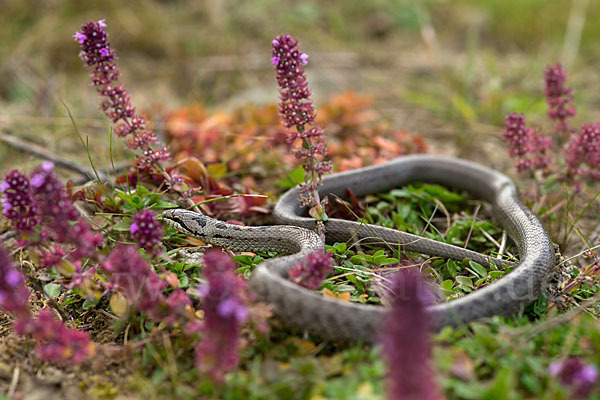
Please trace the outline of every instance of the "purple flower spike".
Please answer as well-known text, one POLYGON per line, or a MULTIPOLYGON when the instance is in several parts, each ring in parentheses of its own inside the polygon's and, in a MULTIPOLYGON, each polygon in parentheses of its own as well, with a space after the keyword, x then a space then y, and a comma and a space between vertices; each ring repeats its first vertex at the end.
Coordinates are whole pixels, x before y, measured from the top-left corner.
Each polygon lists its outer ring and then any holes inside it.
POLYGON ((25 285, 24 280, 20 272, 17 271, 4 248, 0 247, 0 308, 4 311, 14 314, 17 318, 28 319, 30 315, 27 305, 27 301, 29 297, 29 291, 25 285))
POLYGON ((570 133, 570 128, 567 120, 576 114, 576 110, 573 104, 573 100, 572 89, 565 86, 566 80, 566 72, 560 63, 553 66, 548 66, 545 71, 545 92, 549 108, 548 115, 551 120, 557 120, 556 131, 562 133, 566 138, 570 133))
POLYGON ((49 161, 44 161, 41 165, 41 170, 47 173, 51 172, 54 168, 54 163, 49 161))
POLYGON ((384 321, 382 338, 383 346, 383 352, 387 360, 388 372, 387 388, 389 400, 396 400, 414 399, 425 400, 437 400, 442 398, 436 384, 434 371, 431 359, 431 349, 429 341, 430 323, 423 297, 424 284, 418 272, 405 269, 395 275, 392 287, 395 296, 392 303, 392 307, 384 321))
POLYGON ((104 262, 102 267, 110 278, 111 282, 130 302, 135 304, 139 310, 151 313, 158 308, 161 303, 165 301, 164 297, 160 292, 167 284, 157 277, 150 264, 143 259, 135 246, 128 246, 120 244, 113 249, 109 256, 104 262))
POLYGON ((33 199, 30 181, 27 177, 16 170, 13 170, 7 174, 0 187, 4 195, 2 199, 3 215, 9 220, 16 230, 22 233, 28 232, 39 223, 39 218, 36 204, 33 199))
POLYGON ((512 113, 506 116, 505 127, 503 137, 508 146, 508 151, 511 156, 516 158, 516 167, 519 172, 547 169, 553 159, 546 153, 552 146, 551 138, 535 134, 534 130, 526 126, 524 114, 512 113))
POLYGON ((569 358, 565 360, 551 363, 548 368, 550 375, 558 377, 562 384, 569 387, 574 397, 579 398, 586 398, 592 391, 598 380, 598 372, 596 367, 591 364, 586 364, 577 358, 569 358))
POLYGON ((163 226, 156 220, 154 211, 149 210, 144 210, 135 214, 133 217, 134 222, 130 225, 130 232, 137 243, 141 247, 152 253, 157 254, 161 251, 159 247, 163 233, 163 226))
POLYGON ((115 126, 115 132, 116 136, 128 137, 126 144, 131 149, 140 149, 141 155, 138 160, 138 168, 145 170, 171 157, 164 147, 156 149, 152 147, 159 142, 156 136, 152 131, 145 130, 145 119, 137 113, 131 102, 131 98, 127 91, 119 81, 120 74, 117 64, 117 57, 115 52, 111 47, 108 35, 105 29, 107 25, 104 19, 95 22, 89 21, 81 27, 81 31, 76 33, 74 37, 80 44, 81 49, 80 56, 90 71, 92 82, 98 92, 104 99, 101 104, 101 108, 115 126))
POLYGON ((80 32, 76 32, 73 36, 74 40, 78 42, 79 44, 83 44, 84 42, 87 38, 88 37, 80 32))
POLYGON ((238 349, 240 342, 241 324, 245 322, 248 316, 246 285, 235 273, 235 265, 230 257, 218 250, 213 249, 206 252, 204 258, 206 283, 202 289, 202 307, 204 311, 204 324, 202 340, 196 348, 196 363, 201 370, 210 375, 215 381, 222 381, 226 373, 236 368, 239 361, 238 349))
POLYGON ((331 253, 327 253, 320 251, 316 251, 307 255, 305 259, 289 271, 290 279, 302 286, 313 290, 319 288, 324 280, 333 270, 333 261, 331 258, 331 253))
POLYGON ((41 167, 33 171, 30 179, 15 170, 7 174, 1 186, 4 194, 0 202, 3 208, 3 213, 19 233, 27 237, 27 240, 21 240, 21 245, 27 244, 39 247, 40 265, 50 267, 60 262, 66 254, 71 261, 76 261, 84 257, 92 257, 103 236, 93 232, 74 206, 70 196, 66 191, 63 185, 53 173, 54 164, 50 162, 44 162, 41 167), (57 246, 50 250, 46 244, 48 240, 54 241, 57 246), (67 253, 62 245, 71 245, 74 250, 67 253))
POLYGON ((51 237, 58 243, 71 244, 75 250, 69 253, 69 258, 74 261, 79 260, 83 257, 91 257, 102 240, 102 236, 92 231, 88 223, 83 220, 65 189, 63 185, 52 171, 53 163, 45 163, 39 168, 33 171, 31 180, 32 194, 37 213, 51 233, 51 237))
POLYGON ((300 58, 301 61, 305 66, 308 62, 309 55, 305 53, 302 53, 299 58, 300 58))
POLYGON ((172 325, 177 321, 185 321, 185 308, 192 303, 183 290, 177 288, 168 298, 160 292, 166 287, 166 283, 155 273, 151 265, 142 258, 136 247, 119 244, 111 253, 107 259, 103 262, 102 267, 110 279, 111 285, 121 293, 138 310, 146 313, 155 320, 164 322, 168 325, 172 325))
POLYGON ((583 125, 579 133, 571 137, 567 153, 566 163, 569 169, 569 175, 572 177, 580 176, 587 177, 596 181, 600 181, 600 123, 583 125))
POLYGON ((42 309, 37 318, 26 321, 20 321, 20 330, 30 334, 38 341, 37 354, 40 359, 51 362, 74 365, 82 362, 95 355, 95 345, 90 339, 87 333, 67 328, 60 322, 54 319, 52 312, 48 309, 42 309))
POLYGON ((220 304, 217 309, 218 314, 223 318, 234 317, 238 322, 243 323, 248 317, 248 312, 247 308, 243 303, 242 305, 238 299, 227 299, 220 304))
POLYGON ((300 52, 298 43, 289 35, 280 35, 273 41, 272 62, 275 67, 280 96, 279 110, 283 125, 287 128, 295 128, 288 131, 288 142, 297 159, 301 160, 306 173, 305 182, 301 184, 300 202, 305 206, 315 209, 311 214, 317 216, 319 233, 325 233, 322 221, 326 219, 317 188, 321 183, 322 175, 331 170, 331 164, 323 159, 327 154, 327 149, 323 137, 323 130, 316 126, 311 126, 315 119, 316 115, 303 66, 308 63, 308 54, 300 52), (297 148, 292 148, 293 144, 299 138, 303 143, 297 148))
POLYGON ((294 40, 288 35, 277 37, 273 42, 273 49, 272 53, 273 59, 279 61, 275 64, 277 72, 277 79, 280 89, 280 113, 286 127, 290 128, 295 126, 300 130, 304 131, 304 126, 314 121, 316 116, 311 97, 311 93, 309 89, 305 74, 301 66, 307 55, 300 52, 298 46, 298 42, 294 40))

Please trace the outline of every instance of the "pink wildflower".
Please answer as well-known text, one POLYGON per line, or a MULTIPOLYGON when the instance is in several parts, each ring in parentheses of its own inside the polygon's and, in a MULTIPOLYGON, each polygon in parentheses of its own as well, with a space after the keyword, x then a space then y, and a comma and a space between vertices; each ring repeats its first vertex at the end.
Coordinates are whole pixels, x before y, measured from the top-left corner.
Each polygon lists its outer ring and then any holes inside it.
POLYGON ((134 222, 130 225, 130 232, 138 245, 147 251, 155 254, 160 253, 160 247, 163 231, 163 226, 156 220, 154 211, 148 210, 142 210, 134 215, 133 218, 134 222))
POLYGON ((405 269, 397 274, 393 283, 393 289, 395 296, 390 310, 384 322, 382 339, 383 345, 383 352, 387 360, 388 372, 388 400, 428 400, 441 399, 435 380, 435 374, 431 359, 431 349, 429 341, 430 323, 425 307, 429 299, 424 294, 425 290, 419 274, 409 270, 405 269))
POLYGON ((14 266, 7 252, 0 246, 0 308, 4 311, 12 314, 19 318, 28 318, 30 314, 27 306, 27 302, 29 297, 29 291, 25 285, 23 277, 19 271, 14 266))
POLYGON ((320 251, 314 251, 316 252, 309 253, 303 261, 289 271, 290 279, 302 286, 313 290, 319 288, 324 280, 333 270, 333 261, 331 258, 331 254, 320 251))
POLYGON ((16 230, 22 233, 30 231, 35 226, 39 223, 39 219, 35 205, 32 198, 30 182, 28 178, 15 169, 7 174, 5 178, 0 185, 0 192, 4 193, 1 203, 3 209, 3 213, 12 224, 16 230))
POLYGON ((185 321, 185 308, 192 303, 182 289, 176 289, 168 298, 160 292, 166 288, 166 282, 159 277, 148 262, 143 259, 136 247, 118 244, 101 266, 109 277, 111 286, 122 294, 138 310, 146 313, 154 320, 164 322, 168 325, 172 325, 177 321, 185 321))
MULTIPOLYGON (((67 256, 72 260, 78 260, 84 257, 91 257, 95 252, 96 248, 102 240, 102 236, 91 231, 88 223, 83 220, 66 191, 63 185, 53 173, 53 163, 46 162, 33 172, 31 178, 32 196, 43 226, 49 231, 48 235, 58 243, 71 244, 74 248, 67 256)), ((59 258, 48 255, 45 260, 59 261, 59 258)), ((53 255, 56 256, 56 250, 53 255)))
POLYGON ((18 330, 21 335, 30 334, 38 342, 36 350, 38 356, 41 360, 58 363, 74 365, 82 362, 93 356, 95 352, 95 345, 90 339, 87 333, 65 327, 63 323, 55 319, 49 309, 43 309, 36 318, 30 320, 25 323, 21 323, 18 330))
POLYGON ((572 89, 565 86, 566 80, 566 72, 560 63, 553 66, 548 66, 545 71, 545 92, 549 108, 548 115, 549 119, 557 121, 556 131, 562 133, 565 137, 569 135, 570 131, 569 125, 567 119, 575 115, 576 110, 573 104, 573 100, 572 89))
POLYGON ((38 343, 37 348, 38 357, 45 361, 73 364, 80 363, 93 355, 94 346, 86 333, 66 328, 63 324, 53 318, 51 312, 47 309, 42 310, 37 318, 33 318, 27 306, 27 301, 29 297, 29 291, 25 285, 23 278, 20 272, 16 270, 4 249, 0 246, 0 307, 3 311, 13 314, 15 318, 15 331, 20 335, 31 334, 38 343))
POLYGON ((508 146, 508 151, 511 156, 516 158, 516 167, 519 172, 530 170, 543 170, 548 168, 552 160, 546 151, 552 147, 551 138, 535 134, 533 128, 528 128, 525 122, 524 114, 512 113, 506 116, 505 128, 503 136, 508 146))
POLYGON ((551 375, 559 378, 561 383, 569 387, 574 397, 579 398, 587 398, 598 381, 598 372, 596 367, 591 364, 586 364, 577 358, 569 358, 563 361, 554 362, 549 365, 548 370, 551 375))
POLYGON ((91 73, 91 79, 98 92, 104 99, 101 104, 101 108, 115 125, 116 136, 129 137, 126 143, 130 149, 140 149, 142 154, 138 160, 138 169, 148 169, 154 166, 159 166, 161 162, 171 158, 165 147, 161 145, 153 132, 145 129, 146 120, 137 113, 131 102, 131 98, 126 89, 118 82, 120 74, 117 64, 117 57, 115 51, 111 48, 108 34, 105 29, 107 25, 104 19, 97 22, 89 21, 81 27, 81 32, 76 32, 73 38, 80 44, 81 50, 80 56, 91 73), (153 148, 154 145, 159 145, 158 149, 153 148))
POLYGON ((215 381, 222 381, 224 374, 236 368, 239 362, 238 349, 240 341, 241 324, 245 322, 248 316, 246 285, 235 273, 235 265, 230 257, 218 250, 209 250, 204 254, 205 274, 206 282, 200 289, 202 296, 202 305, 204 312, 203 338, 196 348, 196 363, 203 372, 208 373, 215 381))
MULTIPOLYGON (((171 326, 174 325, 177 320, 181 320, 184 317, 187 307, 192 305, 191 301, 183 289, 176 289, 157 307, 154 310, 151 314, 153 318, 166 324, 171 326)), ((186 324, 190 322, 187 320, 186 324)))
POLYGON ((571 177, 584 176, 596 181, 600 181, 600 122, 593 124, 587 124, 582 126, 580 133, 572 136, 568 146, 566 162, 569 169, 568 173, 571 177))
POLYGON ((9 173, 1 184, 0 188, 4 194, 2 199, 3 213, 21 234, 27 234, 27 239, 21 243, 39 246, 40 265, 47 267, 57 265, 65 255, 74 262, 84 257, 91 257, 102 240, 102 236, 93 232, 87 223, 81 218, 64 186, 53 173, 54 165, 50 162, 44 162, 41 167, 34 170, 29 179, 24 175, 15 170, 9 173), (72 245, 72 250, 68 252, 63 245, 72 245), (48 240, 52 240, 56 243, 52 246, 47 245, 48 240))
POLYGON ((322 175, 331 170, 331 163, 323 160, 327 153, 327 148, 323 139, 323 130, 317 126, 311 126, 315 119, 316 115, 303 66, 308 63, 308 55, 300 52, 298 44, 290 35, 280 35, 273 41, 272 62, 276 70, 276 76, 279 87, 280 97, 279 111, 284 125, 288 128, 296 128, 288 131, 288 141, 290 145, 299 138, 303 142, 301 146, 293 150, 296 157, 301 160, 305 171, 305 183, 300 185, 301 196, 299 201, 305 206, 312 207, 311 213, 319 222, 319 231, 323 234, 324 228, 321 222, 327 219, 318 192, 318 187, 321 183, 322 175))
POLYGON ((122 294, 141 311, 151 312, 165 299, 161 291, 167 284, 157 276, 148 262, 143 259, 135 246, 130 246, 119 244, 111 252, 109 256, 103 263, 103 269, 108 275, 112 284, 122 294))
POLYGON ((273 56, 272 61, 276 68, 277 74, 276 78, 280 88, 280 112, 285 126, 289 128, 296 126, 304 132, 304 126, 313 122, 316 116, 311 97, 311 93, 307 83, 306 76, 301 66, 305 63, 301 57, 302 55, 298 47, 298 42, 292 39, 290 35, 280 35, 273 42, 273 56))

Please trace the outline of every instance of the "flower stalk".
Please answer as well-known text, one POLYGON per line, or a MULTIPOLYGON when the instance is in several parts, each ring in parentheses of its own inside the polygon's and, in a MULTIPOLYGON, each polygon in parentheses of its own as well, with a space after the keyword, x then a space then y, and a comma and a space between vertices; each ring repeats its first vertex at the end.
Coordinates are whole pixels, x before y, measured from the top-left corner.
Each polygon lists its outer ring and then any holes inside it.
POLYGON ((300 184, 300 203, 309 208, 309 214, 317 220, 317 227, 319 235, 324 236, 324 222, 328 220, 324 206, 327 199, 321 199, 318 191, 323 174, 331 171, 331 163, 323 159, 327 154, 327 147, 324 141, 324 133, 321 127, 313 125, 316 115, 304 68, 308 61, 308 55, 300 51, 298 42, 289 35, 279 35, 272 42, 272 63, 275 67, 280 96, 279 112, 283 123, 288 130, 287 141, 296 158, 301 161, 305 172, 305 182, 300 184), (293 147, 296 142, 300 142, 300 146, 293 147))

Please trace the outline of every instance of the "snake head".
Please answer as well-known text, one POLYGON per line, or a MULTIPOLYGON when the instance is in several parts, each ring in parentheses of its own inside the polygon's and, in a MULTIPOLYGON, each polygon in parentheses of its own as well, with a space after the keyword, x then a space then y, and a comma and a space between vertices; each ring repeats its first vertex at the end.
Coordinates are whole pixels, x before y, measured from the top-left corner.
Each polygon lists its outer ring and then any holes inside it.
POLYGON ((191 211, 183 209, 172 209, 163 211, 161 215, 163 222, 179 231, 180 232, 190 236, 201 236, 203 232, 203 229, 211 219, 210 217, 191 211))

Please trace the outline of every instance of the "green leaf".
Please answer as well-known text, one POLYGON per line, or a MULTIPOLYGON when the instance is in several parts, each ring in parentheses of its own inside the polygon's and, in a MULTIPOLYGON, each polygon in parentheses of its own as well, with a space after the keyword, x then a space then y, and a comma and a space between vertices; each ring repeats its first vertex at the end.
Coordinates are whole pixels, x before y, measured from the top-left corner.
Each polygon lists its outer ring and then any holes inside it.
POLYGON ((180 288, 184 289, 188 287, 189 287, 189 279, 187 275, 185 274, 183 274, 179 276, 179 284, 180 288))
POLYGON ((454 283, 452 280, 448 279, 448 280, 443 281, 440 285, 441 290, 447 295, 451 295, 454 291, 453 289, 454 283))
POLYGON ((373 255, 372 254, 373 258, 379 257, 383 255, 385 255, 385 251, 381 249, 379 250, 377 250, 373 255))
POLYGON ((461 285, 467 286, 469 287, 473 287, 472 280, 471 278, 463 276, 458 276, 454 279, 461 285))
POLYGON ((252 265, 252 261, 253 257, 249 255, 235 255, 233 258, 234 261, 240 265, 252 265))
POLYGON ((80 299, 76 296, 73 295, 71 296, 62 302, 61 301, 61 306, 66 307, 66 306, 74 303, 80 299))
POLYGON ((373 263, 376 265, 382 265, 382 262, 386 259, 386 255, 384 254, 381 254, 373 256, 373 263))
MULTIPOLYGON (((362 283, 353 275, 347 275, 346 277, 348 280, 350 282, 356 286, 357 288, 361 293, 364 292, 364 287, 362 283)), ((338 288, 339 290, 339 285, 338 288)))
POLYGON ((264 261, 264 257, 260 256, 255 256, 252 261, 253 264, 255 265, 260 263, 264 261))
POLYGON ((519 379, 521 384, 534 394, 540 394, 542 390, 542 387, 539 380, 535 375, 527 373, 520 376, 519 379))
POLYGON ((112 230, 114 231, 125 232, 129 232, 130 230, 131 221, 127 220, 123 220, 118 223, 112 226, 112 230))
POLYGON ((453 260, 448 260, 446 264, 446 268, 448 275, 450 278, 454 278, 458 275, 459 267, 459 263, 453 260))
POLYGON ((498 279, 504 276, 505 274, 505 272, 503 271, 491 271, 490 270, 489 275, 492 279, 498 279))
POLYGON ((284 188, 291 188, 303 182, 304 182, 305 172, 304 168, 300 166, 288 173, 286 177, 274 183, 276 186, 284 188))
POLYGON ((342 243, 336 243, 334 246, 335 249, 338 254, 342 254, 346 252, 347 246, 345 242, 340 242, 342 243))
POLYGON ((94 308, 98 303, 98 301, 91 301, 87 299, 83 302, 82 308, 86 310, 90 308, 94 308))
POLYGON ((56 297, 60 294, 61 288, 61 286, 57 284, 53 283, 47 283, 49 284, 44 285, 44 292, 49 296, 52 298, 56 297))
POLYGON ((459 276, 455 277, 456 281, 459 285, 460 289, 461 289, 466 292, 470 292, 473 288, 474 287, 471 278, 463 276, 459 276))
POLYGON ((389 194, 392 196, 398 198, 410 198, 411 196, 411 194, 409 190, 405 189, 394 189, 389 192, 389 194))
POLYGON ((351 257, 351 261, 353 264, 360 265, 364 264, 366 260, 365 259, 363 256, 359 255, 356 255, 351 257))
POLYGON ((431 194, 435 198, 439 200, 444 203, 449 202, 461 202, 465 200, 463 196, 450 191, 444 187, 440 185, 424 185, 423 187, 426 193, 431 194))
POLYGON ((488 273, 486 269, 481 265, 473 261, 469 261, 468 263, 470 267, 475 273, 481 277, 487 277, 488 273))
POLYGON ((159 199, 158 201, 154 203, 150 208, 154 210, 159 209, 165 209, 176 208, 180 207, 176 204, 165 200, 159 199))
POLYGON ((378 265, 382 266, 394 264, 398 263, 400 261, 396 258, 387 258, 383 260, 382 260, 378 265))

